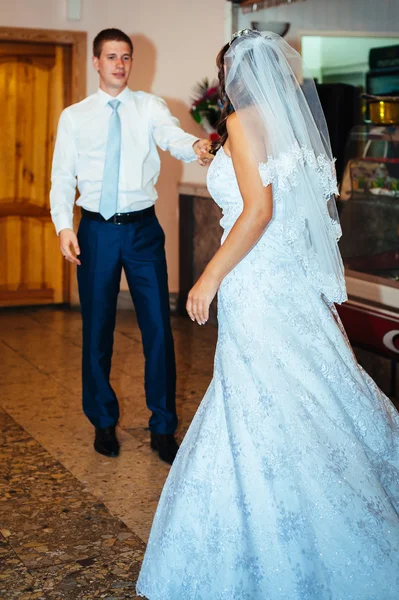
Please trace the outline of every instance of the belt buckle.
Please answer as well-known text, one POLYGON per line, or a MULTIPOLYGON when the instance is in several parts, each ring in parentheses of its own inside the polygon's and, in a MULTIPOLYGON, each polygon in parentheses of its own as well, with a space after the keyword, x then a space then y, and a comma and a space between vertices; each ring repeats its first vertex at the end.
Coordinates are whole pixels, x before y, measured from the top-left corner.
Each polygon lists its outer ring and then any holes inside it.
POLYGON ((112 221, 114 224, 121 225, 123 224, 123 222, 118 220, 119 217, 121 217, 121 213, 115 213, 112 218, 112 221))

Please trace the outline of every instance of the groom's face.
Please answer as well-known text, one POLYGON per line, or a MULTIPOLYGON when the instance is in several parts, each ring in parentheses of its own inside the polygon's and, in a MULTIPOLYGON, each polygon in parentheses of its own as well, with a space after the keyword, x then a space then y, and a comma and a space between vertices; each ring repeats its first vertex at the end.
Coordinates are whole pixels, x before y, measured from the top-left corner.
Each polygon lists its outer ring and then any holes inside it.
POLYGON ((131 69, 132 65, 132 56, 130 48, 126 42, 120 41, 107 41, 103 43, 100 58, 93 57, 93 65, 99 74, 101 87, 106 91, 111 91, 120 92, 126 87, 131 69))

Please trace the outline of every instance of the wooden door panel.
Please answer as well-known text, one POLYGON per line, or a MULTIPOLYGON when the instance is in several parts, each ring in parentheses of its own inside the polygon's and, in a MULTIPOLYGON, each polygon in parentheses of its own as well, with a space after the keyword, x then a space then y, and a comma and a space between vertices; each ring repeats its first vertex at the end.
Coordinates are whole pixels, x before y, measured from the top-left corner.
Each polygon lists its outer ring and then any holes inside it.
POLYGON ((41 219, 18 216, 0 220, 0 252, 2 259, 2 268, 0 268, 0 293, 1 305, 10 305, 11 301, 17 305, 43 303, 60 303, 64 301, 63 291, 65 284, 64 279, 66 275, 63 268, 63 260, 58 248, 58 239, 54 232, 54 228, 50 219, 41 219))
POLYGON ((16 114, 17 91, 16 74, 16 64, 12 63, 3 63, 0 68, 0 109, 2 134, 0 137, 0 151, 2 159, 0 162, 0 198, 3 203, 5 198, 15 198, 15 174, 16 158, 15 145, 17 125, 16 114))
POLYGON ((1 260, 0 277, 0 291, 2 292, 8 289, 13 290, 17 290, 21 279, 20 261, 21 249, 20 218, 16 217, 10 217, 6 219, 0 219, 1 260))
POLYGON ((71 54, 67 47, 53 44, 20 44, 0 43, 0 126, 4 133, 0 141, 0 151, 3 159, 0 164, 0 305, 54 303, 67 301, 69 296, 68 275, 69 270, 59 251, 58 240, 51 222, 49 209, 50 168, 58 118, 68 99, 68 88, 66 78, 71 70, 64 65, 71 62, 71 54))

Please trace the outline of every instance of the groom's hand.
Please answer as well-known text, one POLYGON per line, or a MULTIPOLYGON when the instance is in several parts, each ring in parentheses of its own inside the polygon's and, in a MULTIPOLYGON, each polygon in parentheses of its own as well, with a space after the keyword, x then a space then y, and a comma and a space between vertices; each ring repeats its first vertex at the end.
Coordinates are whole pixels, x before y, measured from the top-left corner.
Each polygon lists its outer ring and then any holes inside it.
POLYGON ((206 166, 210 164, 214 157, 210 152, 212 147, 211 142, 207 139, 200 139, 193 144, 193 148, 196 155, 198 163, 202 166, 206 166))
POLYGON ((80 250, 77 237, 74 231, 70 228, 66 228, 61 230, 59 235, 60 247, 61 252, 65 259, 72 263, 78 265, 82 265, 78 257, 80 254, 80 250))

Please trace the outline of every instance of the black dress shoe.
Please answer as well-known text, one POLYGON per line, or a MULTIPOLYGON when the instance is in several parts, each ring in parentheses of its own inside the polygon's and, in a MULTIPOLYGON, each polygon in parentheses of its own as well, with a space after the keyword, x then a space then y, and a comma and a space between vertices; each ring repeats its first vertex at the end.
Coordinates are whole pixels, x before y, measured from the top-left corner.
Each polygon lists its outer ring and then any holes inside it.
POLYGON ((119 455, 120 446, 115 433, 115 426, 104 428, 96 428, 95 433, 94 449, 99 453, 105 456, 110 457, 115 457, 119 455))
POLYGON ((173 434, 158 434, 151 432, 151 448, 158 452, 160 458, 165 462, 172 464, 179 448, 173 434))

